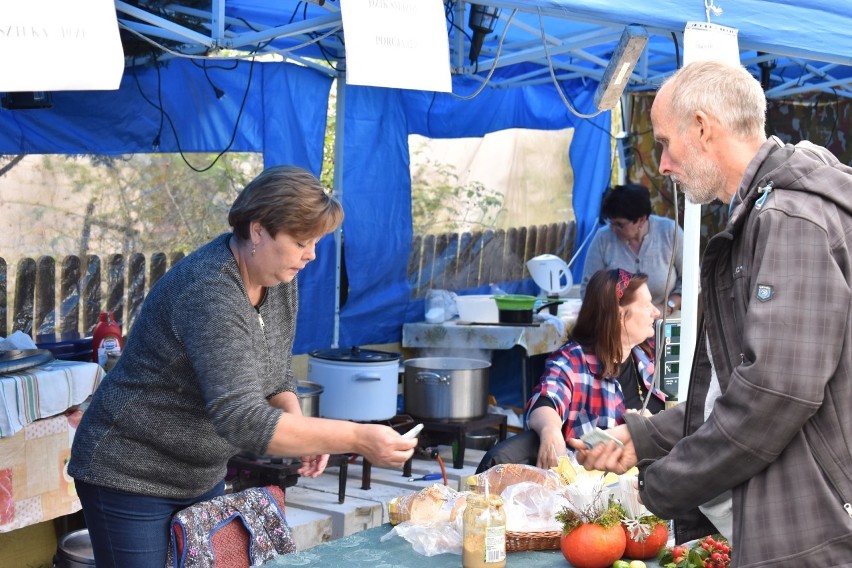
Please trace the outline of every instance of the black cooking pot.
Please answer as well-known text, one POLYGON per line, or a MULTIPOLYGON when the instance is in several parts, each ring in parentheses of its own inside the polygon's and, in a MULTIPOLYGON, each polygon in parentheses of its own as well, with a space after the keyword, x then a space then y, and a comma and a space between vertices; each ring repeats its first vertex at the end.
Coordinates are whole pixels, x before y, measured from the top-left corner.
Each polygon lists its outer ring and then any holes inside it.
POLYGON ((538 299, 534 296, 522 295, 499 295, 494 297, 496 303, 498 308, 498 320, 500 323, 515 324, 532 324, 533 314, 539 312, 543 309, 560 304, 563 300, 554 300, 546 302, 534 309, 535 304, 538 299))

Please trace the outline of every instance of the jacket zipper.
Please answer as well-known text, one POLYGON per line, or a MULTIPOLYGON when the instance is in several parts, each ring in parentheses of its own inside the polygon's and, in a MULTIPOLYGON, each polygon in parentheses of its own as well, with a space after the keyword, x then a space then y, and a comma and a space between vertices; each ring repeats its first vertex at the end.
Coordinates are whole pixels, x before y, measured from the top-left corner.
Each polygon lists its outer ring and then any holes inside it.
POLYGON ((267 337, 265 331, 265 323, 260 312, 260 306, 258 306, 254 309, 256 309, 259 323, 261 330, 263 336, 266 353, 267 363, 267 369, 272 369, 269 351, 269 347, 267 337))

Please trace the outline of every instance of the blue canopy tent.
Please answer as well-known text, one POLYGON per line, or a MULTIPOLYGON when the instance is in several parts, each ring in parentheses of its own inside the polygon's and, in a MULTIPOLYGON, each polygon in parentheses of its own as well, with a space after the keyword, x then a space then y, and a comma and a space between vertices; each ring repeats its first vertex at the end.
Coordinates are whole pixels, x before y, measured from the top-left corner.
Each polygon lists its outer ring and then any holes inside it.
MULTIPOLYGON (((576 128, 569 156, 575 173, 574 202, 578 244, 596 227, 601 193, 610 180, 610 112, 596 113, 592 98, 625 24, 637 24, 647 28, 650 38, 626 88, 652 91, 677 66, 677 48, 685 23, 707 18, 703 1, 687 6, 677 0, 626 6, 616 0, 482 1, 502 11, 492 34, 488 34, 477 63, 468 62, 467 3, 446 2, 454 95, 468 95, 486 84, 479 95, 466 100, 451 94, 338 85, 338 142, 336 187, 347 213, 343 229, 349 288, 347 302, 337 311, 335 241, 324 239, 317 258, 300 276, 301 302, 296 350, 300 354, 316 348, 393 342, 399 340, 402 322, 418 319, 423 311, 411 302, 406 270, 412 240, 408 138, 413 133, 436 138, 470 137, 513 127, 544 129, 576 128), (597 115, 582 119, 566 107, 566 99, 581 113, 597 115)), ((334 77, 341 77, 345 53, 339 3, 251 0, 178 1, 164 8, 160 1, 116 2, 119 25, 125 37, 154 44, 157 61, 146 51, 127 56, 127 66, 118 91, 54 92, 52 109, 0 111, 0 153, 113 154, 159 152, 218 152, 223 150, 263 152, 266 165, 289 163, 320 172, 327 104, 334 77), (224 49, 243 50, 232 69, 204 68, 187 59, 222 58, 224 49), (283 54, 288 61, 258 62, 250 55, 283 54), (224 94, 219 98, 207 80, 208 74, 224 94)), ((843 97, 852 97, 852 9, 827 0, 786 3, 757 0, 722 2, 723 13, 712 21, 738 29, 741 60, 759 76, 762 62, 773 61, 768 94, 778 98, 805 91, 830 91, 843 97)))

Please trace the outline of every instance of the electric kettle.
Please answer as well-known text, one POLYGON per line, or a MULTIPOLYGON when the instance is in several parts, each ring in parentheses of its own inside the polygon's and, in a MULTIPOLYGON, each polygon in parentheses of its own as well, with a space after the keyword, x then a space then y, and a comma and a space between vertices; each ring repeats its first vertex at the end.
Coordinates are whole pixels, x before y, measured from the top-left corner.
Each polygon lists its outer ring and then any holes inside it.
POLYGON ((546 294, 550 296, 563 294, 569 291, 573 285, 573 279, 568 264, 559 257, 552 254, 543 254, 530 259, 527 263, 527 267, 534 281, 546 294))

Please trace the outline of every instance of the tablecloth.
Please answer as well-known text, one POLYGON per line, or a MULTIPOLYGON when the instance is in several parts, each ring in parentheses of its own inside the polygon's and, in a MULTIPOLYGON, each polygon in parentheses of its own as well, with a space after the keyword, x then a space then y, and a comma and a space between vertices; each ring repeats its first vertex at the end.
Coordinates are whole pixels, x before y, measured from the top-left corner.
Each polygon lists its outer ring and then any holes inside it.
POLYGON ((67 473, 67 464, 69 460, 74 431, 64 414, 50 418, 38 420, 26 426, 15 435, 0 439, 0 532, 6 532, 77 512, 81 507, 74 485, 74 481, 67 473))
POLYGON ((0 374, 0 438, 12 436, 21 431, 25 426, 38 420, 63 413, 68 409, 82 403, 94 392, 104 375, 104 371, 97 363, 62 360, 57 360, 18 372, 0 374))
MULTIPOLYGON (((457 568, 461 566, 461 555, 447 553, 431 556, 425 556, 417 553, 409 543, 401 537, 394 536, 383 543, 380 538, 394 528, 388 523, 296 553, 281 555, 263 564, 263 568, 291 566, 329 566, 344 565, 348 568, 421 568, 457 568)), ((531 568, 570 568, 571 564, 567 562, 560 551, 528 551, 508 553, 507 558, 507 566, 531 568)))

